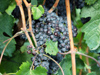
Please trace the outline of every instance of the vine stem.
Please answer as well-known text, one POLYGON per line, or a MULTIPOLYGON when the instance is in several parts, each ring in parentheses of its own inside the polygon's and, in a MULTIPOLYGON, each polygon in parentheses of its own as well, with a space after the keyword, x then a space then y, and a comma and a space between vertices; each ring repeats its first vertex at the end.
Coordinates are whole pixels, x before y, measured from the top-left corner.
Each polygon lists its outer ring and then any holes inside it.
MULTIPOLYGON (((34 59, 30 68, 30 71, 34 65, 33 65, 37 56, 37 53, 34 59)), ((33 68, 33 70, 34 70, 34 69, 33 68)))
POLYGON ((70 51, 66 53, 57 52, 60 54, 65 55, 72 53, 70 52, 72 51, 70 51))
MULTIPOLYGON (((86 62, 89 67, 89 60, 87 56, 86 58, 86 62)), ((88 50, 89 48, 87 47, 86 52, 88 55, 88 50)), ((91 71, 92 70, 88 69, 88 73, 91 73, 91 71)))
POLYGON ((95 61, 96 61, 96 62, 100 67, 100 63, 94 58, 85 54, 78 52, 75 53, 81 55, 82 55, 92 59, 95 61))
POLYGON ((59 64, 60 63, 57 63, 54 59, 49 56, 45 54, 42 54, 47 57, 56 63, 59 67, 61 69, 62 75, 64 75, 64 71, 63 70, 59 64))
POLYGON ((22 19, 23 27, 22 29, 21 27, 22 32, 23 30, 30 44, 33 48, 33 51, 35 47, 34 46, 29 35, 27 31, 26 24, 24 11, 22 5, 22 0, 15 0, 20 9, 22 19))
POLYGON ((0 65, 3 57, 3 53, 4 55, 5 50, 10 42, 11 42, 12 39, 24 33, 22 32, 24 31, 19 31, 21 32, 17 32, 13 37, 11 37, 5 46, 1 54, 0 59, 0 65))
MULTIPOLYGON (((79 41, 79 51, 81 48, 83 36, 83 32, 79 41)), ((79 75, 82 75, 82 69, 80 69, 79 75)), ((82 55, 80 55, 80 59, 82 59, 82 55)))
POLYGON ((76 51, 72 52, 74 51, 70 51, 66 53, 60 53, 59 51, 60 54, 65 55, 74 53, 80 55, 90 58, 93 60, 100 66, 100 63, 94 58, 90 56, 79 52, 74 52, 76 51))
POLYGON ((70 42, 71 54, 72 66, 72 74, 75 75, 76 75, 76 67, 75 56, 75 52, 74 45, 72 32, 71 19, 71 15, 70 8, 70 4, 69 0, 65 0, 66 8, 66 10, 67 14, 66 12, 67 16, 68 27, 69 37, 70 42))
POLYGON ((46 0, 44 0, 43 2, 43 6, 45 4, 46 0))
POLYGON ((32 29, 32 22, 31 15, 31 11, 30 6, 31 8, 31 3, 29 3, 25 0, 23 0, 26 6, 28 11, 29 23, 29 29, 28 29, 30 32, 35 43, 36 48, 37 47, 37 43, 33 32, 32 29))
POLYGON ((48 12, 50 13, 54 11, 54 10, 57 6, 59 2, 59 0, 56 0, 54 4, 50 10, 48 12))

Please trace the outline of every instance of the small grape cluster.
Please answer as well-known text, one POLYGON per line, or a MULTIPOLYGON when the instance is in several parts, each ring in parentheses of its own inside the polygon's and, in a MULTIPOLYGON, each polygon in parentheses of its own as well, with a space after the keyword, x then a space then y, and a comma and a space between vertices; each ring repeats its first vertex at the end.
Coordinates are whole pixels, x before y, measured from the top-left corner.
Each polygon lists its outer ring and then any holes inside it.
MULTIPOLYGON (((30 54, 34 55, 31 59, 34 63, 33 62, 34 68, 41 66, 45 67, 48 71, 48 75, 50 75, 54 73, 56 73, 59 68, 58 65, 51 60, 44 56, 43 54, 46 54, 44 50, 45 47, 46 49, 46 45, 42 45, 42 46, 34 50, 37 50, 35 51, 39 50, 39 54, 38 54, 34 51, 32 51, 32 46, 28 45, 27 48, 27 53, 30 54)), ((52 56, 48 54, 48 55, 57 61, 58 63, 64 58, 63 55, 62 55, 58 53, 56 56, 52 56)))

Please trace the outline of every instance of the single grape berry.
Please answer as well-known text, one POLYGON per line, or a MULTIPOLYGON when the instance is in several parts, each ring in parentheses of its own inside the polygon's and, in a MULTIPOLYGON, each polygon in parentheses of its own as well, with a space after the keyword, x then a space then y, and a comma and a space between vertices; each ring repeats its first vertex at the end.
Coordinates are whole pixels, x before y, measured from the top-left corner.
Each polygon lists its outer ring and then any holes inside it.
POLYGON ((27 50, 27 53, 30 54, 32 53, 31 50, 27 50))
POLYGON ((53 33, 55 34, 53 35, 58 36, 58 33, 56 32, 53 33))
POLYGON ((32 51, 32 55, 36 56, 34 55, 36 55, 36 51, 32 51))
POLYGON ((45 48, 48 46, 44 45, 42 46, 45 48))

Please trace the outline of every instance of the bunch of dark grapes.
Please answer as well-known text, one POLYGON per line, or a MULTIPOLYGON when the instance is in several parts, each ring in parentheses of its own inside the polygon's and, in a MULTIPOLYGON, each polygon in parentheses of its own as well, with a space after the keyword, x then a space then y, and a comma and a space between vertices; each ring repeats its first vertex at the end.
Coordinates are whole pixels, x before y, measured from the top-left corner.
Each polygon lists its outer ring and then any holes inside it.
MULTIPOLYGON (((60 52, 65 52, 69 50, 70 48, 70 44, 68 34, 69 34, 68 31, 67 22, 67 18, 58 17, 55 13, 51 13, 45 12, 45 13, 39 20, 35 21, 37 23, 34 23, 33 28, 33 32, 35 35, 35 36, 37 43, 38 47, 39 47, 44 44, 45 44, 47 40, 52 40, 54 42, 58 42, 58 47, 60 52)), ((73 37, 75 37, 77 35, 77 31, 76 27, 72 24, 73 37)), ((25 38, 24 36, 23 38, 25 38)))
MULTIPOLYGON (((33 20, 32 23, 33 32, 35 35, 35 37, 37 42, 37 46, 36 50, 40 51, 39 52, 39 53, 36 58, 34 57, 36 56, 32 57, 32 61, 34 61, 34 64, 35 68, 41 65, 41 66, 45 67, 48 71, 48 75, 52 75, 51 74, 56 72, 57 71, 59 67, 51 60, 44 56, 42 55, 47 53, 45 53, 46 44, 45 46, 45 44, 47 40, 52 40, 54 42, 58 42, 58 46, 59 52, 66 52, 70 50, 70 44, 68 34, 69 34, 68 31, 67 22, 67 18, 63 18, 56 15, 56 13, 48 13, 47 9, 45 7, 45 12, 42 17, 38 20, 33 21, 35 20, 33 20), (33 60, 35 59, 35 61, 33 60)), ((62 55, 58 53, 56 56, 52 56, 48 54, 50 56, 54 59, 59 63, 63 58, 63 56, 62 55)), ((76 27, 72 24, 72 29, 74 38, 77 34, 77 31, 76 27)), ((30 51, 29 52, 30 54, 30 51)))
MULTIPOLYGON (((56 9, 57 9, 58 13, 58 15, 63 17, 66 16, 66 9, 65 0, 60 0, 56 9)), ((72 12, 75 7, 77 8, 81 8, 80 9, 84 6, 85 3, 84 0, 70 0, 70 8, 72 12)), ((47 0, 45 4, 45 6, 49 9, 52 7, 56 0, 47 0)))
MULTIPOLYGON (((57 8, 56 8, 59 16, 64 16, 62 17, 66 16, 66 11, 65 0, 59 0, 59 2, 57 8)), ((46 0, 45 6, 49 9, 52 7, 56 0, 46 0)), ((70 3, 71 10, 71 12, 73 8, 72 7, 72 3, 70 3)))

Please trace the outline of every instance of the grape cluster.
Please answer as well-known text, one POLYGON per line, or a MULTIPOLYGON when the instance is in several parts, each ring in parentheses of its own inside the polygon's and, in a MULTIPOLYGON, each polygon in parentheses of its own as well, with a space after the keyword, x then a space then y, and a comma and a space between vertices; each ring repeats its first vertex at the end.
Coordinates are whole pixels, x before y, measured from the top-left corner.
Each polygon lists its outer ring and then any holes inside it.
MULTIPOLYGON (((66 16, 66 9, 65 0, 60 0, 56 9, 57 9, 59 17, 60 16, 64 16, 62 17, 66 16)), ((85 3, 84 0, 70 0, 70 8, 72 12, 75 6, 77 8, 82 8, 83 7, 85 3)), ((45 4, 45 6, 49 9, 52 7, 56 0, 47 0, 45 4)))
MULTIPOLYGON (((32 22, 32 26, 33 32, 35 36, 37 43, 37 49, 35 49, 39 51, 39 53, 36 58, 35 57, 35 56, 30 59, 33 61, 34 61, 34 64, 35 68, 41 65, 41 66, 45 67, 48 71, 48 75, 52 75, 51 74, 56 72, 57 71, 59 67, 51 60, 44 56, 42 55, 47 53, 45 53, 46 44, 45 46, 45 44, 47 40, 52 40, 54 42, 58 42, 58 46, 59 52, 65 52, 69 51, 70 47, 70 43, 68 35, 69 34, 68 31, 67 23, 67 19, 66 17, 64 18, 57 16, 56 13, 48 13, 48 11, 45 7, 45 12, 40 19, 34 21, 34 19, 32 22), (33 60, 35 59, 35 61, 33 60)), ((50 56, 54 59, 59 63, 63 58, 63 55, 62 55, 58 53, 56 56, 52 56, 48 54, 50 56)), ((75 26, 73 24, 72 22, 72 29, 74 38, 77 34, 77 30, 75 26)), ((30 50, 29 53, 30 55, 30 50)), ((23 36, 25 36, 24 34, 23 36)))
MULTIPOLYGON (((60 0, 56 9, 57 9, 59 17, 60 16, 64 16, 62 17, 66 16, 66 9, 65 4, 65 0, 60 0)), ((52 7, 56 0, 47 0, 45 4, 45 6, 49 9, 52 7)), ((71 10, 71 12, 73 8, 72 7, 72 3, 70 3, 71 10)))
MULTIPOLYGON (((36 23, 33 24, 33 32, 35 35, 35 36, 37 43, 38 48, 39 47, 44 44, 45 44, 47 40, 53 40, 51 41, 56 42, 57 41, 58 42, 58 46, 59 52, 65 52, 69 50, 70 48, 70 44, 68 34, 69 34, 68 31, 67 22, 67 18, 58 17, 55 13, 50 13, 46 12, 39 20, 35 21, 36 23)), ((73 37, 75 37, 77 35, 77 31, 76 27, 72 24, 73 37)), ((24 36, 24 37, 21 38, 25 38, 25 37, 25 35, 21 35, 24 36)))

